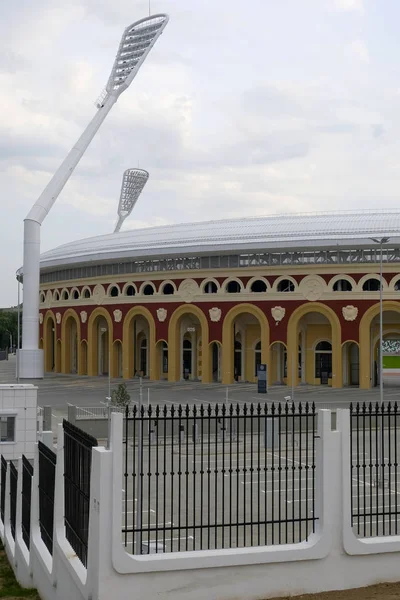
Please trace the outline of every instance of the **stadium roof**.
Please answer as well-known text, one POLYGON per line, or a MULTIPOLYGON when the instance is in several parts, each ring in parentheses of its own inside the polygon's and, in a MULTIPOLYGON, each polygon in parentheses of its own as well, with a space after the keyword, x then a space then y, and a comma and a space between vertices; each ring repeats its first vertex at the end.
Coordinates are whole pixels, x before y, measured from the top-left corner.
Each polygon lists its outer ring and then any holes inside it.
POLYGON ((291 214, 176 224, 142 229, 136 229, 79 240, 62 245, 41 255, 41 269, 46 269, 61 265, 86 264, 114 260, 124 260, 224 253, 268 251, 303 250, 320 248, 369 248, 376 245, 370 239, 374 237, 390 237, 390 246, 400 245, 400 211, 387 210, 385 211, 357 211, 291 214))

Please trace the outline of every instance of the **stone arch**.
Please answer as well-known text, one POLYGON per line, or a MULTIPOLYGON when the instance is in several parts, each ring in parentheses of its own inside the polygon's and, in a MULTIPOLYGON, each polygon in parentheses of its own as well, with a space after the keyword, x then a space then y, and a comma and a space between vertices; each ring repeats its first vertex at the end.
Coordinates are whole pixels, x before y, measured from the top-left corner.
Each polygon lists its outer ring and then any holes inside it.
POLYGON ((157 294, 156 288, 153 282, 151 281, 144 281, 140 287, 139 294, 142 296, 153 296, 157 294), (153 290, 153 294, 145 294, 145 289, 148 287, 146 286, 150 286, 153 290))
POLYGON ((284 384, 287 379, 287 347, 285 343, 281 340, 275 340, 270 346, 269 380, 270 380, 272 384, 284 384))
POLYGON ((168 343, 166 339, 159 339, 156 344, 155 353, 156 351, 156 364, 155 379, 160 380, 164 380, 168 379, 168 353, 169 349, 168 347, 168 343))
POLYGON ((106 296, 109 297, 119 297, 121 293, 119 285, 116 283, 112 283, 107 287, 106 296))
POLYGON ((207 318, 201 309, 195 305, 190 304, 186 304, 177 308, 171 316, 169 324, 168 333, 169 363, 168 381, 178 381, 180 377, 180 326, 181 318, 187 315, 192 315, 197 318, 200 324, 201 330, 202 348, 201 375, 203 383, 210 383, 212 379, 209 342, 209 331, 207 318))
POLYGON ((78 288, 77 287, 73 287, 70 291, 70 299, 73 300, 77 301, 80 300, 81 296, 81 295, 78 288), (73 296, 77 295, 77 297, 76 298, 73 296))
MULTIPOLYGON (((338 274, 330 279, 328 285, 329 292, 333 292, 333 288, 336 282, 342 280, 344 280, 350 283, 352 287, 352 291, 355 291, 357 288, 357 284, 355 280, 350 276, 346 274, 338 274)), ((348 292, 342 292, 345 293, 350 293, 348 292)))
POLYGON ((88 345, 86 340, 81 340, 80 353, 81 375, 87 375, 88 373, 88 345))
POLYGON ((86 286, 83 287, 81 293, 81 298, 82 300, 86 300, 91 299, 92 295, 90 287, 86 285, 86 286), (87 293, 88 291, 88 295, 87 293))
POLYGON ((137 287, 132 281, 131 281, 124 283, 121 294, 126 297, 132 297, 132 298, 136 296, 138 292, 137 287), (132 289, 134 293, 132 293, 128 294, 128 291, 132 292, 132 289))
MULTIPOLYGON (((357 292, 358 291, 366 293, 363 290, 363 286, 366 281, 370 279, 374 279, 375 280, 380 281, 380 277, 379 273, 370 273, 365 275, 359 280, 357 288, 357 292)), ((383 291, 387 291, 388 287, 388 285, 384 275, 383 276, 383 291)), ((369 293, 380 293, 378 292, 366 292, 369 293)))
POLYGON ((392 292, 398 293, 398 292, 400 289, 400 274, 397 274, 391 279, 388 285, 388 290, 392 292), (398 289, 395 289, 395 286, 397 282, 399 282, 399 286, 398 289))
MULTIPOLYGON (((371 327, 372 321, 376 316, 380 314, 380 306, 378 301, 377 303, 373 305, 365 312, 360 321, 359 330, 360 366, 360 388, 365 389, 369 389, 372 384, 371 357, 371 327)), ((400 313, 400 302, 393 300, 383 301, 383 312, 390 311, 400 313)))
POLYGON ((164 295, 173 295, 177 293, 177 287, 175 283, 171 280, 163 280, 159 288, 159 294, 164 295), (173 290, 173 294, 165 294, 164 290, 167 285, 168 285, 172 286, 173 290))
POLYGON ((253 276, 248 282, 245 288, 245 291, 249 293, 254 293, 251 288, 253 284, 257 281, 262 281, 266 286, 266 292, 270 291, 271 287, 269 282, 265 277, 261 276, 253 276))
POLYGON ((293 284, 294 285, 294 289, 292 293, 298 292, 298 284, 296 280, 292 277, 288 275, 284 275, 279 277, 274 281, 272 288, 273 293, 280 293, 282 292, 278 292, 278 287, 281 282, 287 280, 293 284))
POLYGON ((114 360, 113 369, 113 376, 118 378, 122 377, 123 371, 122 361, 123 362, 122 342, 118 339, 113 342, 113 362, 114 360))
POLYGON ((232 349, 234 348, 233 327, 236 318, 243 314, 249 314, 253 316, 258 320, 260 327, 262 344, 261 353, 261 359, 263 363, 269 364, 269 356, 270 332, 268 320, 264 312, 259 308, 249 303, 241 303, 229 310, 224 319, 223 324, 222 337, 223 341, 222 368, 222 383, 229 384, 233 382, 234 378, 234 353, 232 349))
POLYGON ((216 293, 219 293, 221 289, 221 287, 217 279, 213 278, 208 278, 204 280, 203 280, 200 285, 200 291, 202 294, 206 294, 205 287, 206 289, 207 284, 212 283, 214 283, 215 284, 217 289, 216 293))
POLYGON ((222 343, 218 340, 211 340, 209 343, 209 349, 211 365, 212 379, 215 382, 220 382, 222 375, 222 343))
POLYGON ((332 387, 337 388, 342 388, 342 359, 341 336, 341 327, 339 319, 335 312, 330 307, 318 302, 309 302, 298 307, 292 314, 288 322, 287 331, 287 359, 288 385, 297 385, 299 379, 297 370, 292 367, 293 356, 297 356, 298 350, 299 325, 301 318, 305 316, 309 313, 318 313, 324 316, 330 324, 331 328, 332 360, 332 387), (294 382, 292 382, 292 372, 294 372, 294 382))
POLYGON ((98 332, 97 330, 98 320, 101 316, 106 320, 108 329, 108 346, 109 358, 107 361, 109 370, 111 367, 111 376, 114 376, 112 370, 114 362, 113 359, 113 323, 110 313, 103 307, 97 307, 91 314, 88 321, 88 376, 97 376, 99 373, 98 362, 99 358, 98 347, 98 332))
POLYGON ((221 291, 225 294, 229 294, 233 292, 227 292, 227 287, 230 283, 234 282, 238 283, 239 287, 239 292, 235 292, 238 293, 243 293, 244 289, 244 286, 242 280, 237 277, 227 277, 224 281, 221 286, 221 291))
POLYGON ((56 319, 52 310, 48 310, 44 316, 43 325, 43 337, 44 345, 43 343, 44 357, 44 368, 45 372, 55 372, 56 367, 57 363, 56 356, 56 319))
POLYGON ((343 382, 343 386, 358 386, 360 382, 359 373, 359 343, 355 340, 349 339, 342 342, 342 354, 343 376, 342 374, 343 382))
POLYGON ((61 326, 61 373, 66 374, 76 373, 81 376, 80 352, 81 332, 81 324, 78 316, 74 309, 68 309, 63 316, 61 326), (76 330, 76 341, 72 340, 73 333, 71 320, 75 322, 76 330), (72 366, 76 361, 76 370, 72 366))
POLYGON ((134 376, 134 352, 135 350, 132 343, 132 332, 133 322, 136 317, 142 317, 147 321, 149 328, 149 346, 148 350, 149 358, 149 380, 156 380, 156 354, 155 350, 156 340, 156 328, 154 318, 148 309, 142 306, 133 306, 128 312, 125 317, 123 324, 123 379, 129 379, 134 376))

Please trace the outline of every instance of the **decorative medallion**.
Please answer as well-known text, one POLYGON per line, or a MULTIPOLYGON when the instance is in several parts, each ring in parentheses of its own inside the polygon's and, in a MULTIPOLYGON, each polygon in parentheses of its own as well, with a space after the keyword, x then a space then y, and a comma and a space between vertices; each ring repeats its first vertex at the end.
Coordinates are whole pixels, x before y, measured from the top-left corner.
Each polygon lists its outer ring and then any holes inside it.
POLYGON ((81 311, 80 313, 81 321, 82 323, 86 323, 87 319, 87 312, 85 311, 81 311))
POLYGON ((45 301, 45 306, 48 308, 50 308, 52 303, 52 294, 50 290, 48 290, 46 294, 45 301))
POLYGON ((56 323, 59 324, 61 323, 61 313, 57 312, 56 315, 56 323))
POLYGON ((286 309, 280 306, 276 306, 271 309, 271 314, 277 325, 284 318, 286 311, 286 309))
POLYGON ((349 305, 342 307, 342 312, 343 316, 346 321, 353 321, 357 318, 358 312, 358 308, 352 305, 349 305))
POLYGON ((160 322, 164 322, 166 320, 167 316, 167 310, 164 308, 160 308, 156 310, 157 314, 157 317, 160 322))
POLYGON ((302 279, 299 285, 299 289, 302 294, 304 298, 310 301, 316 301, 322 296, 324 289, 324 282, 321 277, 310 275, 302 279))
POLYGON ((122 311, 118 309, 117 309, 113 311, 114 319, 114 321, 118 323, 121 322, 122 316, 122 311))
POLYGON ((39 323, 42 324, 43 322, 43 313, 39 313, 39 323))
POLYGON ((192 279, 186 279, 180 284, 179 289, 179 293, 182 299, 186 303, 192 302, 193 298, 197 295, 199 291, 199 287, 197 283, 192 279))
POLYGON ((106 295, 103 285, 99 284, 97 284, 94 289, 93 292, 93 299, 96 304, 99 305, 102 303, 106 295))
POLYGON ((220 321, 222 312, 220 308, 216 307, 212 307, 214 308, 209 309, 209 313, 210 319, 212 322, 218 322, 220 321))

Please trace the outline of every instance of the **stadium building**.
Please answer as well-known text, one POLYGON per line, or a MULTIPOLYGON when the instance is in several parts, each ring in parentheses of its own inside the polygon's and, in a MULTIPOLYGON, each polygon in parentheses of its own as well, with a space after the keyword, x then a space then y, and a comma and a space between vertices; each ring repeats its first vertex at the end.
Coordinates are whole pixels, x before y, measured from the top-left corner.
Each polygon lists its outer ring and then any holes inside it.
POLYGON ((109 374, 127 379, 140 375, 155 380, 167 379, 171 382, 190 379, 212 382, 256 381, 257 364, 267 363, 269 383, 370 387, 377 384, 378 370, 380 295, 380 268, 383 264, 383 333, 390 366, 396 369, 400 339, 400 212, 392 211, 284 215, 182 224, 113 233, 69 243, 41 255, 40 319, 40 347, 44 349, 45 371, 86 375, 109 374))

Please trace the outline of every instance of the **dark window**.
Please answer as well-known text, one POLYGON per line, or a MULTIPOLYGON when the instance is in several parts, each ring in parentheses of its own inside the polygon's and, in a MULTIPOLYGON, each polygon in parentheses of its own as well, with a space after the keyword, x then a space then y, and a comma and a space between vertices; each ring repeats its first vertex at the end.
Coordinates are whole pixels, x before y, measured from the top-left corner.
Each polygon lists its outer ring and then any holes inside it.
POLYGON ((126 289, 126 295, 129 296, 135 296, 135 288, 131 285, 129 285, 126 289))
POLYGON ((323 351, 332 351, 332 346, 330 342, 326 341, 322 341, 318 343, 315 349, 316 352, 323 351))
POLYGON ((257 293, 267 292, 267 287, 266 283, 262 280, 257 280, 253 282, 251 286, 251 291, 257 293))
POLYGON ((63 300, 67 300, 69 299, 69 295, 68 291, 64 291, 63 294, 62 298, 63 300))
POLYGON ((394 291, 399 291, 400 289, 400 280, 398 280, 395 284, 394 289, 396 290, 394 291))
POLYGON ((55 301, 59 301, 59 294, 60 293, 56 292, 54 297, 55 301))
POLYGON ((287 279, 285 279, 280 281, 277 287, 277 291, 280 292, 294 292, 295 287, 293 282, 287 279))
POLYGON ((204 293, 208 294, 212 294, 217 293, 218 289, 216 283, 211 281, 209 282, 207 282, 204 287, 204 293))
POLYGON ((113 297, 117 297, 119 295, 119 291, 117 287, 115 286, 113 286, 110 291, 110 296, 113 297))
POLYGON ((377 279, 372 278, 367 280, 366 280, 363 285, 363 291, 379 291, 380 289, 380 281, 377 279))
POLYGON ((75 289, 73 293, 73 297, 75 300, 79 299, 79 292, 76 290, 75 289))
POLYGON ((340 279, 335 282, 333 286, 333 291, 343 291, 347 292, 348 291, 352 291, 352 285, 349 281, 342 279, 340 279))
POLYGON ((162 293, 165 295, 170 295, 174 294, 174 288, 172 284, 168 283, 166 284, 165 284, 162 290, 162 293))
POLYGON ((144 287, 143 294, 147 296, 149 295, 153 295, 154 293, 154 288, 150 285, 149 284, 144 287))
POLYGON ((89 289, 85 289, 84 294, 83 293, 85 299, 90 298, 90 291, 89 289))
POLYGON ((226 292, 229 293, 240 293, 241 290, 240 285, 237 281, 230 281, 226 286, 226 292))
POLYGON ((15 442, 15 416, 6 416, 4 415, 0 417, 0 442, 15 442))

